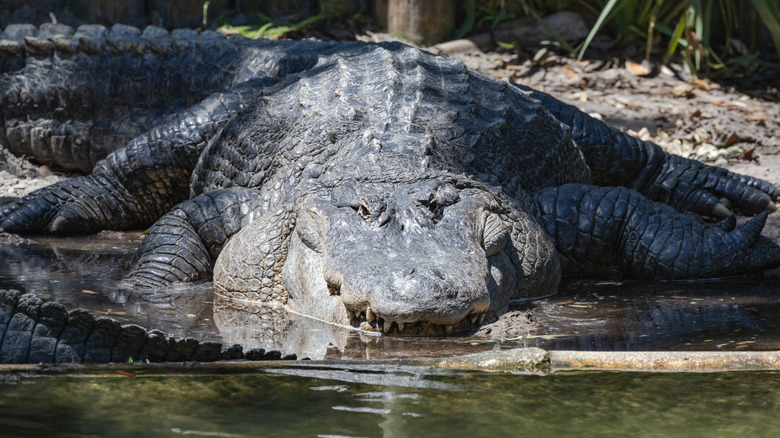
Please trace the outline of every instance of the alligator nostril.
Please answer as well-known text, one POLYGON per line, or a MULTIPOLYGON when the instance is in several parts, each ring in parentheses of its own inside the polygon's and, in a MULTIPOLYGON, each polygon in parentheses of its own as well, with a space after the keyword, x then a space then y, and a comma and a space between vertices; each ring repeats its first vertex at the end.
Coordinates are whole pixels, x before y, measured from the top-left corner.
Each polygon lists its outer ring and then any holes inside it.
POLYGON ((443 280, 445 280, 445 276, 439 270, 435 268, 434 268, 430 271, 440 279, 443 280))
POLYGON ((409 277, 413 275, 416 271, 417 270, 413 267, 412 267, 408 269, 403 273, 403 276, 408 278, 409 277))

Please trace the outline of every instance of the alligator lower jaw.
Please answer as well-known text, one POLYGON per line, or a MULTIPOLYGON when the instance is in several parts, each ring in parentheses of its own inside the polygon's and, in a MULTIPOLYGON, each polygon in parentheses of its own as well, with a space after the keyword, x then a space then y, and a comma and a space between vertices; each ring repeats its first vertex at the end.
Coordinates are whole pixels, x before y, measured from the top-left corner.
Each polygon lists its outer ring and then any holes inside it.
POLYGON ((349 324, 352 326, 361 330, 377 332, 388 334, 406 336, 444 336, 459 332, 469 331, 478 327, 484 322, 486 313, 476 314, 472 314, 455 324, 450 325, 436 324, 430 322, 424 321, 401 323, 382 318, 372 312, 370 308, 364 312, 360 311, 348 312, 349 324))

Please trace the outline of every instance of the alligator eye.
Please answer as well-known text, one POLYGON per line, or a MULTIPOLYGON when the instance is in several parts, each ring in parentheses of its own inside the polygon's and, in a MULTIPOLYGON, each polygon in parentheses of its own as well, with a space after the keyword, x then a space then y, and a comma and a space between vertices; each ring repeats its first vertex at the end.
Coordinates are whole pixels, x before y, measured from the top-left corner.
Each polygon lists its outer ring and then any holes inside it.
POLYGON ((371 212, 370 208, 366 205, 361 203, 362 204, 360 204, 356 206, 350 206, 362 219, 367 220, 371 218, 371 212))
POLYGON ((487 257, 496 255, 505 248, 509 238, 510 228, 497 214, 490 212, 484 212, 483 217, 483 247, 487 257))
POLYGON ((442 218, 444 207, 434 198, 432 197, 428 199, 423 199, 418 201, 418 205, 423 208, 428 210, 431 214, 431 218, 434 222, 438 222, 442 218))

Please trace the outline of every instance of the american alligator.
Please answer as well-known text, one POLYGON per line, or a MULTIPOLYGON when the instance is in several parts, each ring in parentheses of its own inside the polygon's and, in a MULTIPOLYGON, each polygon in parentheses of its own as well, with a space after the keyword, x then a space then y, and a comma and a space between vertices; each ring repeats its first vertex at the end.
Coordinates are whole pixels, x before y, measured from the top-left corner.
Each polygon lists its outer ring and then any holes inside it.
MULTIPOLYGON (((660 146, 631 137, 546 94, 470 70, 453 58, 437 56, 395 42, 383 44, 255 41, 184 30, 170 33, 158 28, 82 26, 75 32, 58 24, 43 27, 11 26, 0 36, 3 123, 1 139, 13 150, 53 164, 81 170, 134 135, 131 141, 96 163, 90 174, 52 185, 2 207, 0 227, 8 232, 71 234, 150 227, 125 280, 129 287, 158 287, 212 277, 217 293, 242 300, 280 303, 326 321, 395 334, 443 335, 470 328, 504 311, 510 301, 554 295, 563 275, 596 275, 615 265, 627 275, 647 279, 707 278, 756 273, 780 265, 780 247, 759 234, 780 193, 770 183, 662 152, 660 146), (695 222, 687 212, 723 219, 712 227, 695 222), (739 227, 729 207, 755 217, 739 227)), ((35 298, 18 298, 18 309, 35 298)))

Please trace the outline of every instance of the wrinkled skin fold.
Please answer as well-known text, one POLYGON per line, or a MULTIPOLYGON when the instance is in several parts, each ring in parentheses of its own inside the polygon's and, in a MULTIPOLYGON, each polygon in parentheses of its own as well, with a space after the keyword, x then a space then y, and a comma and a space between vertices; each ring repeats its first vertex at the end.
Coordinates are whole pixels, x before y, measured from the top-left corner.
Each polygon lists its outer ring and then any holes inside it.
POLYGON ((510 301, 554 295, 564 275, 596 275, 615 265, 627 275, 647 279, 708 278, 757 273, 780 265, 780 247, 759 234, 768 213, 774 211, 780 191, 770 183, 664 153, 657 145, 635 139, 550 96, 474 72, 455 59, 433 55, 399 44, 277 42, 228 39, 216 34, 97 26, 79 28, 74 36, 67 28, 11 26, 0 35, 2 136, 12 149, 46 162, 81 169, 94 163, 91 173, 42 189, 1 208, 0 227, 7 232, 68 234, 150 227, 125 281, 128 287, 155 287, 212 277, 218 293, 241 300, 280 303, 329 322, 397 334, 443 335, 472 328, 504 312, 510 301), (732 210, 719 200, 727 199, 735 211, 756 217, 736 228, 732 210), (713 227, 693 221, 688 212, 724 219, 713 227), (180 97, 182 89, 193 89, 192 96, 180 97))

